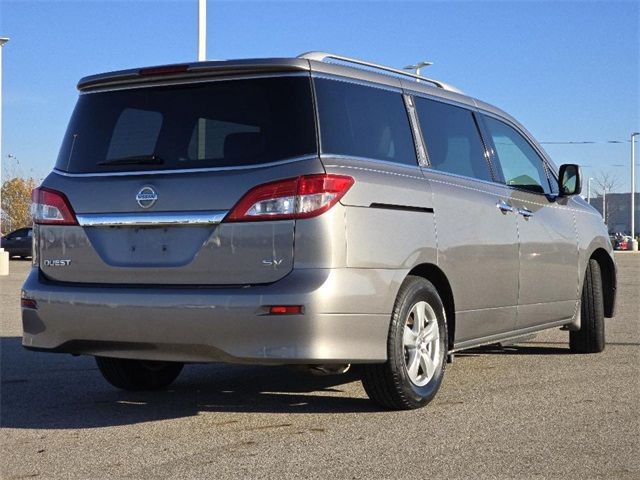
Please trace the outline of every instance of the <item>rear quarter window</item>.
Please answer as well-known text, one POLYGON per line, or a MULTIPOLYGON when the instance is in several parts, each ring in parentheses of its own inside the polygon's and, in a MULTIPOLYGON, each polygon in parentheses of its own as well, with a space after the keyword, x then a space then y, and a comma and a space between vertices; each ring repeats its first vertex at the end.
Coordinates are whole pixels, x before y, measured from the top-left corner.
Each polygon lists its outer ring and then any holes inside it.
POLYGON ((352 156, 388 161, 406 165, 417 166, 416 154, 408 116, 401 93, 344 81, 316 78, 315 83, 319 119, 322 153, 352 156))
POLYGON ((471 111, 460 107, 420 97, 415 98, 417 112, 431 167, 437 170, 491 182, 492 178, 484 154, 484 149, 479 132, 471 111))

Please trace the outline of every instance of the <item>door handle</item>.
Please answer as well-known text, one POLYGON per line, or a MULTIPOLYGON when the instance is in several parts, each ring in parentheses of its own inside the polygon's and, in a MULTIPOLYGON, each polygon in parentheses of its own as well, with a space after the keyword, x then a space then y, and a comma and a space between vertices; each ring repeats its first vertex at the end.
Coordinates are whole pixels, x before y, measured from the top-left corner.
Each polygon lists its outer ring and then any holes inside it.
POLYGON ((526 219, 527 219, 533 216, 533 212, 530 210, 526 208, 518 208, 517 211, 517 213, 521 215, 526 219))
POLYGON ((496 205, 496 206, 503 214, 507 214, 509 212, 513 212, 514 208, 513 207, 502 200, 499 200, 496 205))

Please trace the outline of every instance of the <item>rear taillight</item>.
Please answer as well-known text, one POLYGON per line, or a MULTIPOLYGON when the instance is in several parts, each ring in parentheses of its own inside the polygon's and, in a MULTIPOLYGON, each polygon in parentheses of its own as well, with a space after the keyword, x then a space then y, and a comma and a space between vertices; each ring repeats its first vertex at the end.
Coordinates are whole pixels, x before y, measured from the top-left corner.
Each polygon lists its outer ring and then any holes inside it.
POLYGON ((275 220, 308 218, 317 216, 327 211, 340 200, 353 184, 355 180, 351 177, 328 174, 319 174, 287 179, 258 186, 250 190, 236 205, 224 220, 230 222, 275 220))
POLYGON ((32 216, 35 224, 73 225, 77 225, 77 221, 72 208, 66 196, 61 192, 41 187, 33 190, 32 195, 32 216))
POLYGON ((33 309, 37 309, 37 301, 35 300, 26 298, 22 298, 21 301, 21 306, 22 308, 33 309))

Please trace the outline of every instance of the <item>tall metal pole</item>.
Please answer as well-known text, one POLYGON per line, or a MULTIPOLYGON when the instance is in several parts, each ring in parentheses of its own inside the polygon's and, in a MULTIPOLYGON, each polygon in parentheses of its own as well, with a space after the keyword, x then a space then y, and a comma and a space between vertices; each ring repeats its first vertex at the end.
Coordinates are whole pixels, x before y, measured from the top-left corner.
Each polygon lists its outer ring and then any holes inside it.
MULTIPOLYGON (((206 61, 206 29, 207 25, 206 10, 206 0, 198 0, 198 61, 206 61)), ((206 155, 205 147, 206 145, 206 119, 200 118, 197 124, 198 137, 197 156, 198 159, 204 159, 206 155)))
MULTIPOLYGON (((4 44, 8 42, 9 38, 0 37, 0 187, 2 184, 2 53, 4 44)), ((0 189, 0 206, 1 204, 1 187, 0 189)), ((0 220, 1 223, 1 217, 0 220)))
POLYGON ((206 61, 206 38, 207 34, 206 30, 207 26, 206 15, 206 0, 199 0, 198 11, 198 61, 206 61))
POLYGON ((588 183, 587 200, 590 205, 591 195, 591 182, 593 181, 593 177, 591 177, 588 179, 588 183))
POLYGON ((606 187, 603 187, 603 196, 602 194, 603 201, 603 205, 602 209, 603 219, 604 222, 607 227, 607 231, 608 231, 608 227, 606 215, 606 187))
POLYGON ((638 250, 638 243, 636 239, 635 230, 635 137, 640 135, 640 132, 634 132, 631 136, 631 231, 632 243, 631 248, 634 252, 638 250))
MULTIPOLYGON (((2 181, 2 53, 3 47, 9 40, 8 38, 0 37, 0 231, 1 233, 2 219, 2 197, 1 193, 2 181)), ((9 256, 0 245, 0 276, 9 274, 9 256)))

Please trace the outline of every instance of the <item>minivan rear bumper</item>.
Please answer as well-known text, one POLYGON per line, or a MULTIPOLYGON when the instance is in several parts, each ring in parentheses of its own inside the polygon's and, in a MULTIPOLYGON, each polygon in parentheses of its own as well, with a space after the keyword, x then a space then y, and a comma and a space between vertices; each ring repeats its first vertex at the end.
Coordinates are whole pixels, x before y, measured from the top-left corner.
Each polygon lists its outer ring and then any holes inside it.
POLYGON ((386 343, 393 300, 406 271, 370 269, 295 269, 283 279, 270 285, 226 288, 106 287, 49 283, 40 277, 38 270, 34 268, 24 284, 23 297, 37 301, 37 309, 22 308, 23 344, 28 349, 125 358, 189 362, 219 361, 257 364, 382 362, 386 360, 386 343), (303 313, 294 315, 270 315, 268 307, 273 305, 303 305, 303 313))

